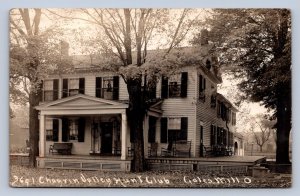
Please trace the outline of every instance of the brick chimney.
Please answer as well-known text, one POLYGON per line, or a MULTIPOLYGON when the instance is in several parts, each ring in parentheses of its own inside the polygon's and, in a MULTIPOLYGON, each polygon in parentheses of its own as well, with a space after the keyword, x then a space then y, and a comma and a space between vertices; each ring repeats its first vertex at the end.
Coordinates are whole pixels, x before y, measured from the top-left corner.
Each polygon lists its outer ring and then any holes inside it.
POLYGON ((62 41, 61 39, 60 43, 61 55, 65 57, 69 56, 69 43, 65 41, 62 41))
POLYGON ((208 33, 209 33, 207 29, 202 29, 201 32, 201 37, 200 41, 201 45, 207 45, 208 43, 208 33))

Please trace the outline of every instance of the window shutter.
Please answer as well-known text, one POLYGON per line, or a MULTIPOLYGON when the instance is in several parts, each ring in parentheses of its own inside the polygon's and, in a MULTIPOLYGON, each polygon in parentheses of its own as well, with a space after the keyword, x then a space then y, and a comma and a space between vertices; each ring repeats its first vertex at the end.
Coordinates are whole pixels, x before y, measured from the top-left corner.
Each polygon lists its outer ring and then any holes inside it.
POLYGON ((167 125, 168 123, 168 119, 164 117, 162 118, 161 119, 161 143, 167 143, 167 135, 168 129, 167 125))
POLYGON ((101 98, 102 86, 102 78, 100 77, 96 77, 96 97, 101 98))
POLYGON ((63 79, 63 89, 62 96, 63 98, 68 96, 68 79, 63 79))
POLYGON ((63 142, 67 142, 69 139, 69 122, 67 118, 62 118, 62 140, 63 142))
POLYGON ((211 145, 211 146, 215 145, 215 138, 214 127, 215 126, 211 125, 211 143, 210 141, 211 145))
POLYGON ((168 78, 163 76, 162 77, 162 83, 161 94, 161 98, 168 98, 168 90, 169 92, 168 87, 168 78))
POLYGON ((78 142, 84 142, 85 128, 85 119, 83 118, 79 118, 78 123, 78 142))
POLYGON ((53 100, 57 100, 58 98, 58 92, 59 80, 58 79, 54 79, 53 82, 53 100))
POLYGON ((149 143, 153 143, 155 142, 156 132, 156 118, 151 116, 149 116, 149 122, 148 137, 148 141, 149 143))
POLYGON ((187 87, 188 83, 188 72, 183 72, 181 75, 181 97, 187 97, 187 91, 188 85, 187 87))
POLYGON ((227 143, 227 130, 225 129, 223 129, 223 143, 226 147, 227 143))
POLYGON ((180 139, 183 140, 187 140, 188 123, 188 118, 186 117, 182 117, 181 120, 181 130, 180 139))
POLYGON ((199 92, 202 92, 203 91, 202 86, 203 88, 203 78, 201 74, 199 77, 199 92))
POLYGON ((85 94, 85 78, 79 78, 79 93, 81 94, 85 94))
POLYGON ((113 100, 118 100, 119 98, 119 76, 114 76, 113 79, 113 100))
POLYGON ((59 125, 59 123, 58 119, 53 119, 53 125, 52 123, 53 127, 53 141, 57 142, 58 140, 59 125))

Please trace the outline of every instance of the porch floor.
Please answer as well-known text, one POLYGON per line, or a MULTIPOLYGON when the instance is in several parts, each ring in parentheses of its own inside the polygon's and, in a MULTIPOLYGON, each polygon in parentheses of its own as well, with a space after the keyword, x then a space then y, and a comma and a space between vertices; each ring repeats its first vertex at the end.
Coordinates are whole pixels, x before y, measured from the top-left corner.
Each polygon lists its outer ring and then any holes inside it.
POLYGON ((151 157, 146 159, 149 170, 187 170, 194 171, 194 170, 206 172, 212 171, 215 172, 224 172, 243 173, 247 173, 250 168, 257 164, 266 162, 266 157, 262 156, 226 156, 222 157, 194 158, 162 157, 151 157))
POLYGON ((46 168, 69 169, 92 170, 115 171, 130 171, 131 167, 131 158, 126 158, 128 159, 122 161, 120 156, 105 156, 85 155, 48 155, 45 157, 37 157, 37 163, 38 167, 42 168, 46 168))

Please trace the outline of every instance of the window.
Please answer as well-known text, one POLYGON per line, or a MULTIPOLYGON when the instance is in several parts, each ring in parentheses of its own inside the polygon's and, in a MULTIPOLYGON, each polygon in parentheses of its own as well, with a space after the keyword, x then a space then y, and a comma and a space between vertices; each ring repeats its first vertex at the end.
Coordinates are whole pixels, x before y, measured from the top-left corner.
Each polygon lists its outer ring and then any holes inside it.
POLYGON ((236 124, 236 113, 234 112, 232 112, 232 125, 235 126, 236 124))
POLYGON ((75 95, 80 94, 84 94, 85 90, 85 78, 72 78, 68 79, 63 79, 63 90, 62 97, 66 97, 75 95))
POLYGON ((85 119, 83 118, 73 118, 75 119, 62 118, 62 140, 63 142, 67 142, 71 140, 73 141, 84 142, 85 126, 85 119))
POLYGON ((45 125, 46 133, 46 141, 53 141, 53 128, 52 119, 46 119, 45 125))
POLYGON ((43 101, 50 101, 57 100, 58 98, 58 79, 53 79, 55 80, 45 80, 43 83, 43 101))
POLYGON ((211 146, 217 145, 216 144, 216 135, 217 137, 216 132, 216 126, 212 125, 211 126, 211 133, 210 142, 211 146))
POLYGON ((161 118, 161 143, 166 143, 172 141, 183 140, 187 140, 188 120, 188 118, 186 117, 183 117, 179 118, 161 118))
POLYGON ((118 100, 119 96, 119 77, 117 76, 113 76, 115 77, 96 77, 96 97, 111 100, 118 100))
POLYGON ((58 141, 58 119, 46 119, 45 125, 46 133, 46 141, 58 141))
POLYGON ((200 74, 199 77, 199 100, 203 101, 204 103, 205 101, 205 97, 206 97, 205 93, 206 85, 206 81, 205 77, 200 74))
POLYGON ((228 145, 232 147, 233 145, 233 133, 229 131, 228 134, 228 145))
POLYGON ((177 74, 172 76, 169 78, 169 97, 180 97, 181 89, 181 85, 180 76, 181 75, 177 74))
POLYGON ((223 119, 224 121, 228 120, 228 115, 227 117, 228 113, 228 109, 224 103, 220 101, 218 101, 217 115, 218 117, 223 119))
POLYGON ((162 83, 161 94, 162 98, 176 98, 180 97, 184 98, 187 97, 187 91, 188 73, 186 72, 182 72, 181 74, 177 74, 173 75, 168 78, 166 77, 162 77, 162 83))
POLYGON ((211 108, 215 108, 216 106, 216 96, 215 95, 211 95, 211 108))
POLYGON ((69 140, 78 140, 78 121, 76 120, 70 120, 69 123, 69 140))

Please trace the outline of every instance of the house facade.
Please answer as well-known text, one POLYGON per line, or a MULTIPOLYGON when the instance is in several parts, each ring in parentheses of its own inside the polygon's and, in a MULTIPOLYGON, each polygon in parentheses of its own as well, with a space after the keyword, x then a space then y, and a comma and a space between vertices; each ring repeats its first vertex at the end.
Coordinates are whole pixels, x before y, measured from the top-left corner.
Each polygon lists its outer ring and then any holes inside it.
MULTIPOLYGON (((129 168, 132 144, 133 139, 128 126, 126 112, 128 105, 128 94, 126 84, 122 77, 111 72, 101 71, 93 71, 93 67, 77 61, 74 72, 55 74, 43 79, 43 100, 36 108, 39 112, 40 129, 39 134, 39 152, 38 163, 39 167, 46 167, 46 158, 52 156, 54 143, 72 143, 71 154, 86 157, 119 157, 124 163, 123 167, 129 168)), ((218 72, 215 58, 205 57, 201 66, 184 66, 178 73, 168 77, 161 77, 151 95, 155 101, 147 112, 144 122, 144 145, 145 157, 148 158, 148 150, 152 143, 157 143, 157 156, 162 156, 160 148, 167 148, 170 142, 183 141, 189 141, 191 145, 190 152, 190 157, 204 157, 204 147, 211 146, 223 146, 227 148, 234 148, 234 137, 237 109, 225 97, 217 92, 217 85, 222 82, 218 72)), ((236 155, 241 155, 240 145, 234 150, 236 155)))

